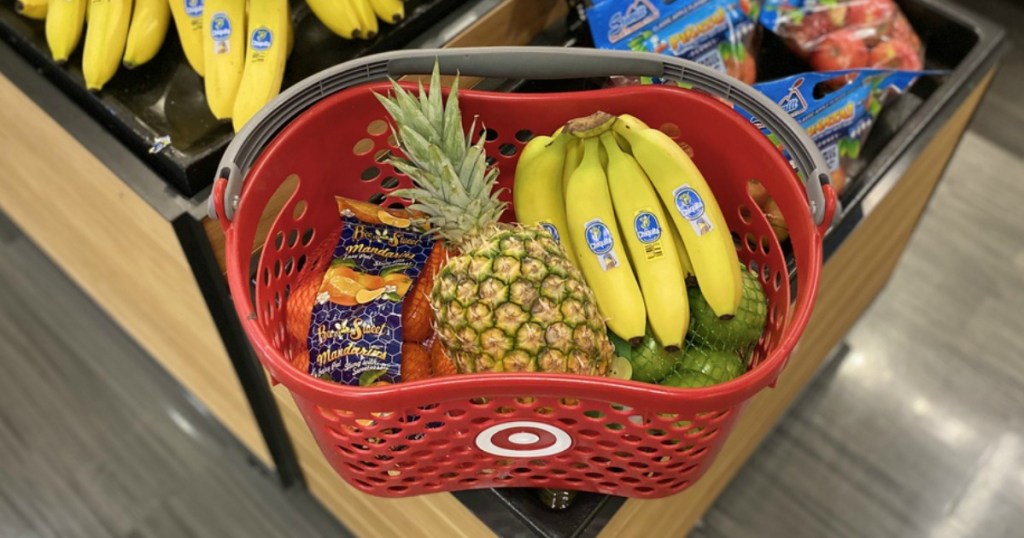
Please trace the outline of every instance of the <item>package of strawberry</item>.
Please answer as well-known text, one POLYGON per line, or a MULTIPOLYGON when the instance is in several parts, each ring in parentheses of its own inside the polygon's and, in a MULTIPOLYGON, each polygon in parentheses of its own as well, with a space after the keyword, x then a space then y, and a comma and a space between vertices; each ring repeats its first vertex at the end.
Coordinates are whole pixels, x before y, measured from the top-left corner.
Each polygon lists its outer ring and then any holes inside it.
POLYGON ((759 0, 595 0, 585 13, 596 48, 626 50, 668 54, 707 65, 749 84, 756 80, 755 50, 759 0))
POLYGON ((893 0, 763 0, 760 22, 765 28, 781 37, 793 52, 805 59, 815 71, 831 71, 856 68, 876 68, 910 70, 921 70, 924 64, 924 49, 920 39, 899 7, 893 0))

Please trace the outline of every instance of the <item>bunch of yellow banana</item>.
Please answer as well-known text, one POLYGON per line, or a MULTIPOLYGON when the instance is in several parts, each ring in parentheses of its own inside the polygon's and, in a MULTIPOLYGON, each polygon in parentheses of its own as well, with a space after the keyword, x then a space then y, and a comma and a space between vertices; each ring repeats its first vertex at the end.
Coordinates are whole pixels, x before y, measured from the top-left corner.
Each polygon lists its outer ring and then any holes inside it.
POLYGON ((516 169, 513 199, 517 220, 525 225, 541 225, 554 235, 576 263, 595 294, 599 306, 610 330, 626 341, 641 342, 647 326, 661 345, 669 349, 682 347, 690 320, 685 280, 693 275, 715 314, 726 319, 735 314, 743 291, 740 265, 727 224, 708 185, 686 153, 667 135, 626 114, 618 117, 601 112, 571 121, 552 136, 536 136, 524 147, 516 169))
POLYGON ((293 44, 291 16, 287 0, 170 0, 171 9, 186 58, 195 71, 204 78, 204 89, 209 109, 217 119, 231 119, 236 133, 258 111, 280 92, 287 57, 293 44))
POLYGON ((45 21, 45 33, 49 49, 55 62, 64 64, 75 51, 85 34, 82 67, 87 89, 99 90, 111 79, 121 64, 132 68, 147 62, 155 56, 164 41, 170 16, 167 0, 18 0, 15 10, 27 17, 45 21))
POLYGON ((378 19, 388 24, 394 24, 400 22, 405 16, 403 0, 307 0, 307 3, 316 17, 329 29, 336 34, 346 39, 373 39, 379 32, 378 19))

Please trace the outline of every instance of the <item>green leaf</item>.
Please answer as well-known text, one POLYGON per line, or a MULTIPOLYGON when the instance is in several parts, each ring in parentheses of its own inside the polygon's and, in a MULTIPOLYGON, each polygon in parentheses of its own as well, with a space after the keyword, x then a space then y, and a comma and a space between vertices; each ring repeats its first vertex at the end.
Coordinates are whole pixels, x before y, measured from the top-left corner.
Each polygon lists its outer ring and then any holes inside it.
POLYGON ((879 100, 872 98, 869 104, 868 108, 869 114, 873 117, 877 117, 880 113, 882 106, 879 100))
POLYGON ((347 267, 353 269, 357 267, 357 263, 355 260, 346 258, 337 258, 331 261, 331 267, 347 267))
POLYGON ((391 266, 385 268, 380 271, 379 276, 383 277, 391 274, 404 272, 412 268, 412 264, 399 264, 391 266))
POLYGON ((859 158, 859 156, 861 149, 861 144, 859 140, 855 139, 849 139, 849 149, 848 153, 851 158, 855 159, 859 158))
POLYGON ((334 382, 334 380, 330 372, 323 372, 317 376, 317 378, 326 381, 330 382, 334 382))
POLYGON ((370 386, 378 380, 378 379, 388 372, 385 368, 381 370, 368 370, 361 373, 358 380, 358 385, 362 387, 370 386))
POLYGON ((382 296, 386 299, 393 302, 402 302, 403 298, 396 292, 387 292, 382 296))

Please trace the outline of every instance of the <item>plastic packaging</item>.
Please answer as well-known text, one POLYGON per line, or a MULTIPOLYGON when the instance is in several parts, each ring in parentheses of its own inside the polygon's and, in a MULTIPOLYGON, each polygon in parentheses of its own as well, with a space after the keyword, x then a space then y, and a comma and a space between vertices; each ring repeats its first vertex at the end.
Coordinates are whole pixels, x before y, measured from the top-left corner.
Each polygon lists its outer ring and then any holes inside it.
POLYGON ((587 18, 596 48, 643 51, 668 54, 697 62, 714 68, 749 84, 756 80, 755 47, 759 0, 596 0, 587 11, 587 18))
POLYGON ((338 197, 338 202, 343 224, 330 264, 326 270, 312 306, 312 314, 306 342, 308 347, 308 373, 314 377, 350 385, 367 385, 376 381, 397 382, 401 380, 402 335, 401 312, 404 298, 425 264, 434 242, 433 237, 413 226, 412 215, 404 210, 383 209, 374 205, 338 197))
POLYGON ((754 87, 779 104, 781 108, 791 114, 809 134, 825 158, 831 174, 833 187, 840 195, 846 184, 846 169, 851 161, 858 158, 863 144, 883 107, 893 99, 907 90, 919 76, 932 72, 860 69, 821 73, 805 73, 773 81, 755 84, 754 87))
POLYGON ((831 71, 856 68, 876 68, 918 70, 923 68, 924 51, 921 41, 905 16, 893 0, 764 0, 760 20, 764 27, 780 36, 795 53, 806 59, 815 71, 831 71))

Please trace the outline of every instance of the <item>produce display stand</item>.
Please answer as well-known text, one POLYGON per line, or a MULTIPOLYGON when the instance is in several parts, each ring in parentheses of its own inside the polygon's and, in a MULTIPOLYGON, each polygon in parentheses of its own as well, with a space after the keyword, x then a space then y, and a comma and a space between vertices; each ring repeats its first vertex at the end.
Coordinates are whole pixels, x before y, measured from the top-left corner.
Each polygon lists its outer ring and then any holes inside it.
MULTIPOLYGON (((206 191, 184 196, 12 47, 0 46, 0 205, 5 213, 224 425, 264 467, 275 470, 286 485, 304 486, 347 527, 360 536, 619 535, 682 536, 691 528, 840 343, 847 331, 885 285, 992 77, 1005 45, 1000 27, 941 0, 908 0, 899 2, 926 43, 929 67, 950 68, 951 74, 937 81, 925 80, 881 116, 858 179, 843 197, 845 211, 825 240, 826 257, 817 304, 806 333, 775 388, 761 393, 749 404, 714 465, 696 485, 677 495, 660 500, 629 500, 597 495, 579 495, 570 509, 556 514, 540 508, 530 490, 483 490, 396 499, 369 497, 346 485, 325 462, 285 388, 271 387, 248 347, 233 312, 222 272, 223 241, 217 224, 206 217, 206 191)), ((468 14, 454 15, 426 35, 445 35, 468 17, 477 20, 445 43, 449 46, 585 42, 566 22, 566 5, 542 0, 506 0, 462 6, 468 14)))

